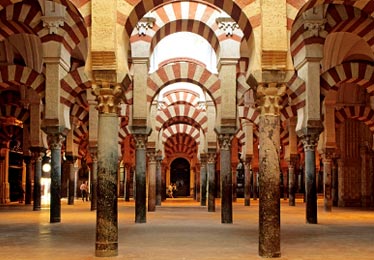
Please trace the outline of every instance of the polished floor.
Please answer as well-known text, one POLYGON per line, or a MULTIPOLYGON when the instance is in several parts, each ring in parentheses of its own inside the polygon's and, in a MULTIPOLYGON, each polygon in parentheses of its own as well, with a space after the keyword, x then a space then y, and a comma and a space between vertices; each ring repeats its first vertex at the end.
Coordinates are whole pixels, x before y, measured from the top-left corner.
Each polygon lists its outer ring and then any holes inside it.
MULTIPOLYGON (((258 256, 258 201, 251 201, 251 206, 244 208, 242 199, 238 199, 234 204, 233 224, 221 224, 219 201, 217 201, 217 211, 209 214, 206 208, 189 199, 169 199, 153 212, 147 212, 147 224, 134 224, 134 202, 119 201, 119 256, 111 258, 98 258, 94 256, 96 213, 90 210, 90 202, 75 201, 75 205, 66 205, 66 201, 62 200, 62 223, 49 224, 49 208, 44 208, 39 212, 33 212, 30 205, 16 205, 0 206, 0 260, 17 259, 87 260, 91 259, 200 260, 264 259, 258 256)), ((374 209, 333 208, 331 213, 323 212, 322 201, 319 201, 318 225, 305 224, 305 209, 302 201, 298 199, 296 207, 288 207, 288 202, 281 200, 281 259, 312 260, 316 259, 331 260, 374 260, 374 209)))

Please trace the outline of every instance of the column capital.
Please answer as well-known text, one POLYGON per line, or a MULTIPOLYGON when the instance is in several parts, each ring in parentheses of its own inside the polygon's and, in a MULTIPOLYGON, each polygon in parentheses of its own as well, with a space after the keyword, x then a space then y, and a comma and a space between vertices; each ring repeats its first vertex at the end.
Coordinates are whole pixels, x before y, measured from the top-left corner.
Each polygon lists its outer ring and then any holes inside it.
POLYGON ((236 127, 234 126, 222 126, 214 129, 217 135, 217 137, 219 144, 221 150, 230 150, 231 145, 231 141, 236 131, 236 127))
POLYGON ((315 123, 315 126, 313 127, 309 127, 303 128, 297 131, 297 134, 301 139, 304 146, 304 150, 307 151, 307 150, 312 151, 310 150, 314 151, 316 146, 318 142, 319 136, 323 129, 322 123, 319 121, 317 120, 313 123, 315 123))
POLYGON ((146 152, 149 162, 156 162, 156 150, 153 148, 147 148, 147 152, 146 152))
POLYGON ((123 93, 121 85, 107 80, 97 80, 92 83, 93 93, 97 97, 98 103, 97 108, 100 114, 108 113, 113 113, 117 114, 118 112, 118 106, 121 99, 123 93))
POLYGON ((271 82, 273 83, 260 83, 257 88, 257 103, 258 103, 261 115, 280 115, 280 111, 282 108, 281 104, 280 106, 282 96, 286 94, 286 85, 283 83, 271 82))
POLYGON ((208 152, 207 155, 207 163, 210 164, 215 164, 216 160, 216 153, 214 152, 208 152))
POLYGON ((61 149, 63 145, 64 139, 65 141, 65 136, 60 133, 49 133, 47 136, 48 143, 50 147, 51 150, 61 149))

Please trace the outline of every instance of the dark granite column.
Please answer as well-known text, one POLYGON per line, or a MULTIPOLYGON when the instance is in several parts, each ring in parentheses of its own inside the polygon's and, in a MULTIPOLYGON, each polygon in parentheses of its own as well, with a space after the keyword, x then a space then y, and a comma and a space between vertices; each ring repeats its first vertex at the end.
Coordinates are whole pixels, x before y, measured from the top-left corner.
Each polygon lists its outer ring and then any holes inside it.
POLYGON ((51 186, 50 190, 51 192, 50 197, 51 195, 50 202, 50 222, 53 223, 61 222, 61 150, 63 142, 65 139, 63 135, 59 133, 48 133, 48 141, 51 152, 51 186))
POLYGON ((253 200, 257 200, 258 196, 258 171, 257 171, 253 169, 252 172, 252 179, 251 177, 252 182, 253 196, 253 200))
POLYGON ((37 147, 32 147, 31 149, 35 163, 34 174, 34 183, 33 204, 33 210, 36 211, 40 211, 41 209, 41 186, 42 166, 42 157, 44 156, 45 148, 37 147))
POLYGON ((201 181, 200 177, 200 173, 201 167, 200 163, 196 163, 196 167, 195 170, 196 168, 195 175, 195 185, 196 189, 195 198, 196 201, 200 202, 201 196, 201 192, 200 181, 201 181))
POLYGON ((246 155, 244 161, 245 182, 244 185, 244 205, 246 206, 250 206, 251 184, 251 177, 252 179, 251 172, 251 164, 252 156, 248 155, 246 155))
POLYGON ((296 185, 296 176, 295 172, 296 164, 298 159, 298 155, 295 155, 291 154, 289 159, 288 162, 288 174, 289 186, 288 184, 289 192, 289 206, 295 206, 296 185))
POLYGON ((156 155, 156 204, 157 206, 161 206, 162 198, 162 182, 161 165, 162 157, 158 155, 157 157, 156 155))
POLYGON ((234 162, 236 163, 231 163, 232 180, 233 194, 233 202, 236 202, 237 200, 237 167, 238 163, 234 162))
POLYGON ((323 180, 324 186, 323 184, 324 198, 324 211, 329 212, 332 210, 332 158, 334 151, 333 149, 325 149, 323 156, 323 180))
POLYGON ((233 210, 232 212, 233 206, 232 180, 231 163, 231 141, 235 132, 235 128, 222 128, 219 130, 216 129, 217 132, 220 150, 220 163, 221 199, 221 223, 226 223, 230 224, 233 223, 233 210))
POLYGON ((136 185, 135 190, 135 223, 146 223, 146 214, 147 210, 146 203, 146 145, 148 136, 150 133, 151 129, 144 127, 138 127, 132 126, 132 131, 136 144, 136 155, 135 182, 136 185))
POLYGON ((280 106, 281 96, 285 94, 286 85, 275 83, 264 83, 257 86, 257 93, 258 103, 260 107, 259 128, 259 144, 260 148, 259 153, 259 237, 259 255, 266 258, 280 257, 280 187, 280 157, 279 153, 280 141, 280 106))
POLYGON ((117 195, 118 173, 118 129, 119 125, 118 120, 118 107, 119 99, 122 94, 121 86, 104 81, 93 82, 93 93, 97 96, 98 102, 97 108, 99 113, 98 122, 97 162, 97 199, 96 222, 96 232, 95 255, 99 257, 109 257, 118 255, 118 214, 117 195))
POLYGON ((149 149, 147 153, 148 157, 148 181, 149 179, 148 188, 148 211, 152 212, 156 210, 156 160, 155 156, 156 157, 154 149, 149 149))
POLYGON ((128 165, 126 163, 124 167, 125 175, 125 185, 124 191, 125 189, 124 196, 124 200, 126 201, 130 201, 130 189, 131 173, 130 168, 132 168, 128 165))
POLYGON ((32 169, 31 156, 24 156, 24 161, 26 165, 26 178, 25 197, 25 205, 27 205, 31 204, 32 192, 32 169))
POLYGON ((208 183, 208 212, 215 212, 215 188, 216 184, 215 175, 215 166, 216 160, 215 162, 216 153, 214 152, 208 152, 207 157, 207 163, 208 183))
POLYGON ((302 137, 302 141, 304 146, 305 158, 305 191, 306 213, 306 223, 313 224, 317 224, 317 201, 316 178, 316 171, 315 152, 315 148, 317 144, 318 140, 319 132, 307 134, 302 137))
POLYGON ((93 211, 97 209, 97 171, 98 167, 97 152, 97 148, 90 148, 90 151, 92 159, 92 167, 90 172, 91 186, 91 211, 93 211))
POLYGON ((202 206, 206 206, 207 194, 207 159, 205 154, 200 154, 200 161, 201 165, 200 170, 200 205, 202 206))
POLYGON ((75 185, 75 170, 74 163, 77 158, 75 156, 71 155, 66 155, 67 160, 68 164, 69 173, 69 177, 68 196, 68 205, 74 205, 74 201, 75 185))

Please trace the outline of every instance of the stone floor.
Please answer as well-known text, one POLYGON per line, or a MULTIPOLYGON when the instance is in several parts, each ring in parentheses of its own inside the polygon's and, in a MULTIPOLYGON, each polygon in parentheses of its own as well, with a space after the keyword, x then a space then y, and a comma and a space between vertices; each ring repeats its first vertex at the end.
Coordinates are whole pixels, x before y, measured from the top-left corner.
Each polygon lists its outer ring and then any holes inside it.
MULTIPOLYGON (((66 200, 62 200, 62 223, 49 224, 49 209, 46 208, 39 212, 33 212, 31 206, 18 205, 0 206, 0 259, 39 259, 50 259, 87 260, 91 259, 196 260, 262 259, 258 254, 258 201, 251 201, 251 207, 244 207, 242 198, 234 203, 234 224, 221 224, 219 201, 217 201, 217 212, 209 213, 206 208, 189 199, 168 199, 154 212, 147 212, 147 224, 134 224, 134 202, 119 201, 119 256, 111 258, 94 258, 95 234, 95 212, 90 211, 90 204, 77 199, 74 206, 67 205, 66 200)), ((316 259, 333 260, 365 260, 374 259, 374 208, 370 210, 333 208, 333 213, 324 213, 320 200, 319 202, 318 225, 305 224, 305 209, 302 201, 297 201, 296 207, 288 207, 288 201, 281 201, 281 245, 282 259, 312 260, 316 259)))

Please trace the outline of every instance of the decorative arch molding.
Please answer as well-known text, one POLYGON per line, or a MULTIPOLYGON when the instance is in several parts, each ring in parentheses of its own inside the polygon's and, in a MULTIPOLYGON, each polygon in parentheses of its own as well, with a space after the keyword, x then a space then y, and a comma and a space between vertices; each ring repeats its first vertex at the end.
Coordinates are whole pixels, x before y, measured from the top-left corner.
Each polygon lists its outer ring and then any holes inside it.
POLYGON ((207 122, 208 122, 207 116, 198 109, 190 105, 186 105, 176 105, 170 106, 163 110, 158 113, 156 117, 155 128, 156 131, 160 131, 162 128, 166 128, 173 124, 180 123, 184 123, 193 126, 198 129, 202 129, 206 133, 208 126, 207 122))
POLYGON ((166 65, 160 68, 149 76, 147 82, 148 87, 147 92, 147 100, 150 104, 154 98, 157 92, 162 88, 170 84, 178 82, 189 82, 197 85, 206 90, 212 97, 213 101, 216 105, 221 103, 220 84, 220 80, 217 75, 213 74, 205 68, 194 63, 186 62, 179 62, 166 65))
POLYGON ((24 85, 29 87, 33 89, 39 95, 40 99, 44 99, 45 95, 45 79, 43 75, 38 73, 34 70, 30 68, 22 66, 16 65, 11 65, 7 66, 0 66, 0 89, 5 89, 11 86, 16 85, 24 85))
POLYGON ((374 66, 366 63, 351 62, 349 63, 344 63, 334 67, 328 70, 321 75, 321 95, 326 96, 328 91, 332 90, 337 91, 339 87, 339 83, 343 83, 345 82, 350 83, 354 83, 366 89, 369 94, 374 91, 374 66))
POLYGON ((186 154, 190 161, 194 157, 198 150, 198 146, 196 142, 190 135, 183 133, 178 133, 168 138, 164 145, 165 154, 186 154))
MULTIPOLYGON (((259 22, 258 13, 254 14, 253 17, 248 18, 243 11, 244 7, 248 8, 255 3, 251 2, 250 4, 239 4, 234 1, 230 0, 224 0, 220 1, 212 0, 207 0, 203 5, 211 7, 210 6, 224 10, 239 26, 243 32, 247 40, 248 40, 252 33, 253 26, 250 24, 254 21, 259 22)), ((119 23, 125 22, 124 23, 125 30, 129 39, 138 21, 148 12, 153 9, 154 9, 163 4, 159 0, 142 1, 138 0, 128 5, 133 5, 125 9, 119 11, 119 16, 124 18, 127 17, 127 19, 120 19, 119 23), (130 9, 130 13, 123 13, 130 9)), ((182 6, 187 5, 191 5, 202 4, 197 1, 191 1, 185 2, 180 1, 176 2, 173 2, 173 9, 172 9, 174 13, 182 13, 182 6)), ((202 20, 200 16, 198 20, 202 20)), ((256 24, 257 26, 261 24, 256 24)))
POLYGON ((372 1, 367 0, 359 1, 350 1, 346 2, 342 5, 341 1, 337 0, 329 1, 331 0, 317 1, 313 0, 304 5, 299 11, 299 12, 292 24, 291 33, 291 53, 294 58, 297 54, 302 53, 306 46, 314 44, 324 44, 326 36, 325 34, 336 32, 346 32, 357 33, 358 36, 365 38, 371 47, 373 44, 371 38, 372 32, 373 20, 366 17, 370 17, 374 18, 374 10, 372 1), (319 28, 317 29, 316 33, 309 34, 309 38, 304 38, 303 34, 307 29, 302 17, 302 14, 308 11, 308 10, 327 3, 326 24, 320 25, 321 30, 323 30, 327 33, 323 34, 318 32, 319 28), (361 10, 361 12, 354 11, 356 10, 354 9, 361 10))
POLYGON ((64 78, 60 80, 61 89, 62 89, 61 93, 60 102, 66 106, 69 107, 75 102, 75 100, 79 93, 91 87, 91 83, 86 74, 85 75, 84 67, 80 67, 75 70, 67 74, 64 78))
POLYGON ((166 107, 175 104, 179 103, 189 104, 192 106, 197 106, 199 102, 200 99, 199 94, 191 90, 181 88, 183 89, 174 90, 164 93, 164 96, 162 100, 163 103, 166 107))
POLYGON ((249 107, 242 106, 238 107, 238 116, 241 120, 242 119, 248 120, 252 122, 256 125, 260 124, 259 123, 259 117, 260 113, 259 112, 256 108, 252 107, 249 107))
POLYGON ((168 140, 167 139, 176 134, 180 133, 184 133, 190 136, 195 140, 198 145, 200 144, 199 137, 200 139, 200 130, 195 127, 187 124, 183 124, 182 123, 178 124, 175 124, 170 126, 163 130, 162 135, 162 143, 164 143, 168 140))
POLYGON ((374 133, 374 110, 369 107, 365 106, 356 105, 356 106, 343 107, 343 108, 335 110, 335 127, 338 128, 340 124, 345 123, 343 122, 347 119, 355 119, 361 121, 367 125, 372 133, 374 133))

